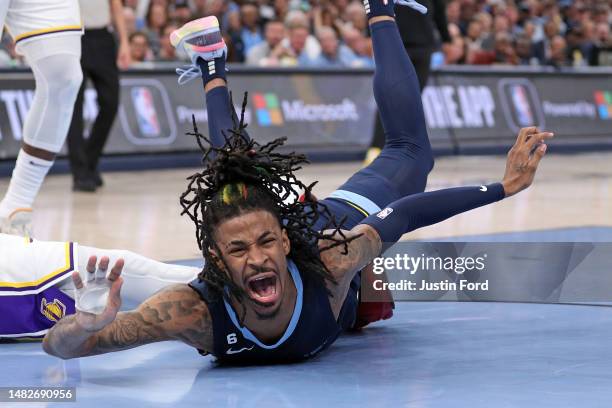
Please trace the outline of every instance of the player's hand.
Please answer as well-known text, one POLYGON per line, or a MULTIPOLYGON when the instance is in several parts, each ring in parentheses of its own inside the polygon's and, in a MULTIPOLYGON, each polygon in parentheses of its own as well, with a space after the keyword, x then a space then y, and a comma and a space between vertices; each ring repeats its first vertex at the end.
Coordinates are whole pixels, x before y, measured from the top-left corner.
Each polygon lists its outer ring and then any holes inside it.
POLYGON ((506 168, 502 184, 504 188, 506 197, 511 196, 530 186, 533 181, 535 174, 541 159, 545 155, 547 146, 544 142, 555 135, 549 132, 541 132, 535 127, 521 128, 516 142, 509 152, 507 157, 506 168))
POLYGON ((102 257, 97 264, 97 256, 91 256, 88 261, 87 268, 87 283, 83 282, 79 273, 75 272, 71 275, 77 291, 76 298, 76 309, 77 307, 76 319, 77 323, 87 331, 92 332, 100 330, 115 320, 117 314, 120 308, 121 304, 120 292, 123 280, 120 276, 124 265, 124 259, 118 259, 107 276, 106 275, 109 265, 109 257, 102 257))
POLYGON ((132 62, 131 57, 130 47, 129 43, 121 43, 118 50, 117 57, 117 66, 122 70, 128 69, 132 62))

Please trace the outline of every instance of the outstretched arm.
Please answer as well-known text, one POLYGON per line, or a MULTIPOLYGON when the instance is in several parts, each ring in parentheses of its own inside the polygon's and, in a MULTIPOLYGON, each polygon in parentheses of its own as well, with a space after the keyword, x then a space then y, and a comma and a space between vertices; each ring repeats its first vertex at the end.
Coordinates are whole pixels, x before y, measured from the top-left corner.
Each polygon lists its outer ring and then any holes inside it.
POLYGON ((535 127, 520 130, 516 143, 508 154, 505 173, 502 182, 486 186, 453 188, 411 195, 394 202, 378 213, 370 216, 350 231, 349 235, 362 234, 359 238, 349 242, 348 254, 344 255, 342 246, 322 252, 322 259, 338 281, 339 285, 331 289, 334 294, 339 293, 345 295, 351 280, 356 272, 364 267, 388 248, 400 239, 402 235, 421 227, 434 224, 466 211, 495 202, 515 194, 530 186, 533 181, 539 163, 546 151, 545 140, 554 137, 552 133, 538 131, 535 127))
MULTIPOLYGON (((106 308, 100 315, 79 311, 75 314, 61 319, 46 335, 43 342, 43 348, 47 353, 65 359, 88 356, 127 349, 154 342, 169 340, 180 340, 198 349, 212 350, 212 325, 206 305, 193 290, 184 284, 173 285, 159 292, 140 305, 135 311, 118 313, 121 303, 120 292, 122 281, 120 276, 123 262, 118 260, 107 279, 112 283, 106 308)), ((78 289, 84 288, 78 273, 74 273, 73 279, 78 289)), ((105 271, 108 266, 108 258, 102 258, 99 268, 105 271)), ((93 256, 87 270, 95 269, 96 260, 93 256)))

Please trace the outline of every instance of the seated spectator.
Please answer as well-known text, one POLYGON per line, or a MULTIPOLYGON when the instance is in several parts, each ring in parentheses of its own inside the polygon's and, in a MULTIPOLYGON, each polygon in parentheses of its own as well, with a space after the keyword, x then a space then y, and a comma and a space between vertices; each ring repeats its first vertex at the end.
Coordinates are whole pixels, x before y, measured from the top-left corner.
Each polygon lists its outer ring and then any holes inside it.
POLYGON ((281 43, 281 47, 272 54, 279 59, 281 65, 298 65, 310 58, 314 58, 319 54, 321 49, 319 43, 314 36, 310 35, 310 26, 307 16, 301 11, 294 10, 288 13, 285 21, 285 25, 288 35, 281 43))
POLYGON ((512 38, 510 34, 506 32, 500 32, 496 34, 495 43, 495 58, 493 62, 494 64, 513 65, 517 65, 519 61, 513 44, 512 38))
POLYGON ((146 18, 147 26, 143 33, 147 34, 149 46, 155 55, 158 54, 160 47, 160 41, 161 31, 168 21, 166 8, 163 4, 151 2, 146 18))
POLYGON ((367 16, 364 9, 363 4, 359 1, 353 1, 347 6, 345 10, 343 19, 349 23, 352 27, 356 29, 363 34, 366 35, 368 34, 368 29, 367 16))
POLYGON ((257 6, 251 3, 244 3, 240 9, 240 14, 242 26, 240 37, 244 46, 244 54, 246 55, 252 47, 256 46, 264 41, 261 30, 258 24, 259 18, 259 14, 257 6))
POLYGON ((171 20, 176 21, 177 25, 181 26, 193 19, 192 13, 187 0, 176 0, 174 6, 171 11, 170 18, 171 20))
POLYGON ((518 59, 518 64, 527 66, 538 65, 539 63, 538 59, 535 56, 533 45, 530 38, 527 34, 521 34, 516 40, 515 46, 516 50, 516 55, 518 59))
POLYGON ((595 33, 594 50, 592 58, 589 62, 590 65, 597 66, 612 66, 612 36, 610 30, 610 25, 606 22, 601 22, 596 25, 595 33))
POLYGON ((554 67, 558 69, 570 65, 567 56, 567 46, 566 42, 564 38, 560 36, 556 36, 551 40, 550 54, 550 58, 546 61, 546 65, 554 67))
POLYGON ((281 42, 285 36, 285 26, 281 21, 273 20, 267 23, 265 27, 265 41, 252 47, 247 53, 246 60, 246 64, 250 65, 267 66, 273 66, 278 65, 278 60, 274 61, 270 60, 270 54, 281 42))
POLYGON ((171 45, 170 40, 170 34, 175 30, 179 28, 178 24, 173 23, 169 23, 163 28, 162 33, 160 40, 160 48, 159 52, 156 57, 156 61, 174 61, 179 60, 188 61, 188 55, 177 55, 176 49, 171 45))
POLYGON ((131 34, 129 38, 131 59, 133 64, 137 64, 153 60, 152 59, 152 55, 153 55, 149 46, 148 39, 147 35, 142 32, 136 32, 131 34))
POLYGON ((465 63, 466 59, 466 44, 464 39, 457 25, 451 22, 448 27, 449 34, 451 38, 451 43, 444 49, 445 55, 445 64, 461 64, 465 63))
POLYGON ((317 38, 321 46, 321 53, 315 58, 306 60, 305 65, 313 67, 329 68, 334 67, 347 67, 356 66, 358 62, 356 55, 345 45, 339 43, 336 32, 331 28, 326 26, 322 26, 317 33, 317 38))
POLYGON ((273 0, 273 6, 275 14, 275 19, 282 21, 286 21, 286 18, 289 12, 289 0, 273 0))
POLYGON ((286 66, 307 65, 308 60, 311 58, 306 50, 306 44, 309 34, 307 28, 300 26, 289 27, 288 33, 288 37, 281 42, 281 46, 274 49, 271 54, 271 57, 279 61, 279 65, 286 66))
POLYGON ((342 29, 342 38, 344 42, 356 56, 356 60, 353 66, 358 67, 373 67, 374 65, 373 52, 370 39, 366 38, 363 34, 353 27, 351 27, 342 29))
MULTIPOLYGON (((466 41, 469 51, 479 51, 483 49, 483 27, 481 21, 474 19, 469 22, 467 29, 466 41)), ((487 50, 491 50, 493 47, 486 47, 487 50)))
POLYGON ((234 63, 243 63, 245 60, 245 46, 242 37, 242 23, 239 9, 232 7, 225 15, 225 32, 224 36, 228 49, 227 61, 234 63))

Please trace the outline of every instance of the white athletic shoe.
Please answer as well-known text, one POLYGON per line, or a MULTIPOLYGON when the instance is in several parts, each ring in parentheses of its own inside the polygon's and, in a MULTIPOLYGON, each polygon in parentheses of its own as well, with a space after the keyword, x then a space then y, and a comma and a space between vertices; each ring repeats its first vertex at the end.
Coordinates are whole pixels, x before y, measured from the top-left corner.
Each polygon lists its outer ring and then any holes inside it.
POLYGON ((180 28, 172 32, 170 36, 170 43, 177 49, 181 49, 191 58, 191 65, 185 69, 179 68, 176 71, 179 76, 178 84, 183 84, 201 75, 200 69, 197 63, 197 59, 201 58, 206 61, 212 61, 217 57, 227 56, 227 47, 223 39, 220 29, 217 17, 213 16, 198 19, 187 23, 180 28))
POLYGON ((0 218, 0 233, 28 237, 32 237, 32 209, 28 208, 21 208, 14 211, 6 218, 0 218))

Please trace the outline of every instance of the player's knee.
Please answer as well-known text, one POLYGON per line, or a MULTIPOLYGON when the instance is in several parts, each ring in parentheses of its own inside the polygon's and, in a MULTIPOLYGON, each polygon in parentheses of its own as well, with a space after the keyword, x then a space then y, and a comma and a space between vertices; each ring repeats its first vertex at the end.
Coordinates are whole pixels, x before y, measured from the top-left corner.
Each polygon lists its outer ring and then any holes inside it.
POLYGON ((52 78, 49 84, 49 97, 51 100, 55 99, 63 105, 68 102, 73 104, 75 100, 80 87, 83 80, 83 76, 79 60, 73 56, 69 55, 66 59, 63 69, 55 70, 47 75, 52 78))

